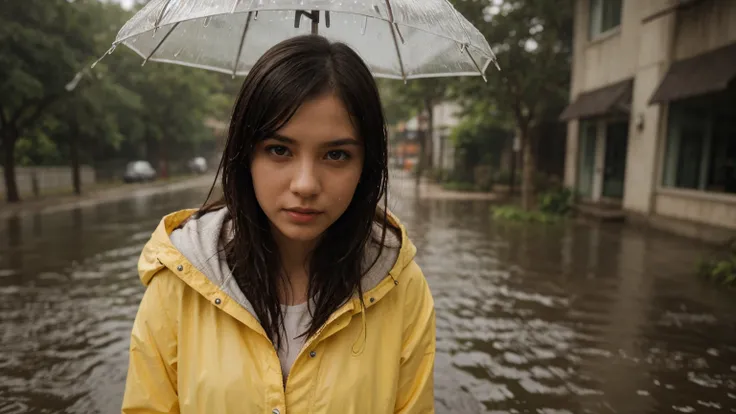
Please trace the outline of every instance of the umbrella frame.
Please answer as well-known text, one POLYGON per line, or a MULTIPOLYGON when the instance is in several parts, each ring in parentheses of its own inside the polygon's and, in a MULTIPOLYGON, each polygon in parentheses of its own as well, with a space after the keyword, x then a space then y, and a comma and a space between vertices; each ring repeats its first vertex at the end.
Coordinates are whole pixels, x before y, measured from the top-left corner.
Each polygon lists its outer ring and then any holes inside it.
MULTIPOLYGON (((166 59, 152 59, 156 61, 194 67, 224 73, 228 73, 235 77, 237 76, 237 65, 242 54, 244 44, 251 20, 258 18, 258 11, 248 11, 248 17, 241 37, 240 46, 231 72, 227 72, 221 68, 190 64, 166 59)), ((461 42, 455 39, 447 38, 458 43, 461 49, 470 59, 477 71, 476 76, 480 75, 487 83, 486 71, 490 63, 494 63, 496 68, 501 70, 492 51, 488 61, 482 69, 469 51, 469 47, 478 48, 470 43, 467 31, 462 24, 457 12, 448 0, 445 0, 451 7, 458 23, 465 33, 465 41, 461 42)), ((399 46, 399 41, 404 44, 404 39, 398 24, 394 22, 393 10, 389 0, 384 0, 389 14, 386 21, 390 26, 393 41, 402 76, 380 75, 387 78, 402 79, 406 84, 407 78, 399 46)), ((309 11, 297 9, 287 9, 295 11, 295 28, 300 28, 301 17, 307 17, 311 22, 311 32, 314 36, 319 34, 320 10, 309 11)), ((144 59, 141 66, 145 65, 155 54, 167 39, 183 20, 175 23, 147 56, 129 45, 128 46, 144 59)), ((158 30, 169 5, 174 0, 167 0, 155 22, 153 29, 154 33, 158 30)), ((112 53, 119 44, 123 44, 130 37, 114 41, 112 47, 99 59, 92 64, 92 69, 107 55, 112 53)), ((330 10, 324 10, 324 18, 326 27, 330 28, 330 10)), ((230 13, 233 14, 242 0, 234 0, 233 6, 230 13)), ((412 76, 412 78, 429 78, 439 76, 434 74, 412 76)), ((469 72, 455 75, 474 75, 469 72)), ((251 0, 251 9, 255 0, 251 0)))

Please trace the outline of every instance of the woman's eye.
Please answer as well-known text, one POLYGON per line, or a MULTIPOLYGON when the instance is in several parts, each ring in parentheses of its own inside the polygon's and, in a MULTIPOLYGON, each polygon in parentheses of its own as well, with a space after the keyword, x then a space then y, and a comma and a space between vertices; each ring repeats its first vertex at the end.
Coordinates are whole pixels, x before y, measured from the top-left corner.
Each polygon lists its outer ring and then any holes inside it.
POLYGON ((341 150, 332 150, 334 151, 330 151, 326 154, 326 158, 333 161, 343 161, 349 159, 350 155, 346 152, 341 150))
POLYGON ((270 146, 266 148, 266 151, 271 154, 279 157, 286 156, 290 153, 287 147, 278 145, 273 145, 275 146, 270 146))

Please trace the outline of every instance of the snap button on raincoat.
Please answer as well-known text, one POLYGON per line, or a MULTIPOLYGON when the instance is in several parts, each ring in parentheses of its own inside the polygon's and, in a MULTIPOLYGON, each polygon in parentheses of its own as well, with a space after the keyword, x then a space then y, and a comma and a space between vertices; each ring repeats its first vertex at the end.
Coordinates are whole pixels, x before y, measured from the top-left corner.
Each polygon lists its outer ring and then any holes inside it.
POLYGON ((254 315, 188 261, 171 242, 170 234, 195 211, 189 210, 175 213, 164 218, 143 250, 139 262, 139 275, 146 289, 132 329, 129 367, 122 410, 123 414, 150 413, 224 414, 229 413, 265 414, 336 413, 372 414, 381 413, 434 413, 433 372, 435 349, 435 317, 433 300, 425 278, 414 260, 416 249, 409 240, 402 225, 391 215, 391 224, 401 232, 398 258, 388 274, 364 295, 365 309, 356 296, 333 313, 319 332, 308 339, 293 365, 285 385, 276 349, 254 315))

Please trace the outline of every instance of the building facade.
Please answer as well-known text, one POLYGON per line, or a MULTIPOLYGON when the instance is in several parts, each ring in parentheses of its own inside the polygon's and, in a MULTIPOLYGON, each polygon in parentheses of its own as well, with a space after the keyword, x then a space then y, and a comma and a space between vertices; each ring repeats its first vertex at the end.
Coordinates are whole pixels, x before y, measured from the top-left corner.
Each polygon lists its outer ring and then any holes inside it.
POLYGON ((560 117, 568 123, 565 183, 577 191, 579 202, 622 209, 630 219, 644 220, 653 225, 688 236, 717 241, 727 240, 736 234, 736 1, 702 0, 576 0, 571 95, 571 102, 560 117))

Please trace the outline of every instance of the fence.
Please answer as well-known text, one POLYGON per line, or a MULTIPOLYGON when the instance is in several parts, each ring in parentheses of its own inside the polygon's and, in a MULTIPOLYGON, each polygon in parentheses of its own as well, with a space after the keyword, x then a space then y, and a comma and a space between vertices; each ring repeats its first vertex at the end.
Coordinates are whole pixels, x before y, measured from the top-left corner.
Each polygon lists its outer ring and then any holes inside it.
MULTIPOLYGON (((73 187, 72 171, 71 167, 43 166, 45 167, 16 167, 16 182, 21 196, 35 194, 34 187, 34 175, 35 177, 35 185, 39 194, 45 194, 63 191, 71 191, 73 187)), ((80 176, 82 188, 96 183, 96 174, 93 168, 85 165, 80 167, 80 176)), ((4 196, 6 190, 4 184, 0 188, 0 193, 4 196)), ((0 165, 0 173, 3 169, 0 165)))

